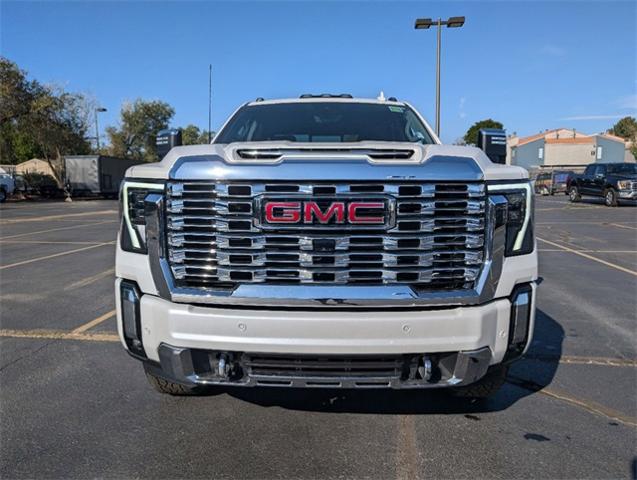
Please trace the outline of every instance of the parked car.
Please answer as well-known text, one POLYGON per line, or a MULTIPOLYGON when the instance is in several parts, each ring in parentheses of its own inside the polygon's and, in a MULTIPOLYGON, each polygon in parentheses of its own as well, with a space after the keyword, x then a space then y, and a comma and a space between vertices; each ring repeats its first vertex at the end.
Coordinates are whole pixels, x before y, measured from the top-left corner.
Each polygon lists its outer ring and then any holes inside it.
POLYGON ((526 169, 491 162, 482 149, 442 145, 423 118, 407 103, 391 100, 354 99, 350 96, 305 96, 295 99, 248 102, 233 115, 210 145, 175 146, 160 163, 134 166, 128 170, 121 189, 122 215, 116 255, 116 300, 119 336, 128 352, 143 363, 150 383, 162 393, 191 395, 211 386, 343 388, 452 388, 461 396, 482 397, 494 394, 504 382, 509 363, 521 357, 532 340, 538 272, 533 222, 533 193, 526 169))
POLYGON ((569 178, 575 175, 573 171, 552 171, 550 172, 545 172, 539 173, 535 180, 535 193, 542 195, 553 195, 556 193, 567 193, 567 185, 569 178))
POLYGON ((637 200, 637 164, 631 163, 610 163, 606 164, 594 164, 588 165, 582 175, 577 175, 570 181, 569 190, 569 198, 571 202, 576 202, 581 200, 582 196, 589 196, 602 197, 606 206, 617 206, 620 200, 637 200))
POLYGON ((0 204, 6 201, 7 197, 13 193, 15 189, 15 182, 11 175, 6 173, 0 173, 0 204))

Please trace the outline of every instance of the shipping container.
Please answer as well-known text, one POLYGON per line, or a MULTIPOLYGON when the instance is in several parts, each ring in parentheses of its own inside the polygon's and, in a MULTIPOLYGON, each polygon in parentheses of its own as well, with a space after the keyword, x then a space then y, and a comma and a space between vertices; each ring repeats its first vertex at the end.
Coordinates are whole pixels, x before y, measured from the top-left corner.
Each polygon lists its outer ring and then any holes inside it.
POLYGON ((117 196, 120 184, 124 177, 127 169, 142 162, 128 159, 99 155, 83 155, 79 156, 65 156, 65 183, 70 189, 72 196, 85 195, 97 195, 111 197, 117 196))

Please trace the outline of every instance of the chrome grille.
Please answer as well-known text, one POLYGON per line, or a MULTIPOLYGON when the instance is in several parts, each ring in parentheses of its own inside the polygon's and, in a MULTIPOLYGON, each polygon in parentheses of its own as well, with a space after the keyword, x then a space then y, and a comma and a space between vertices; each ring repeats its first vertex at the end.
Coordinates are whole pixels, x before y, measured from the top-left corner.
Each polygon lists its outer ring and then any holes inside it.
POLYGON ((366 284, 371 285, 408 284, 417 289, 468 289, 473 287, 483 265, 485 248, 485 188, 483 183, 368 183, 362 182, 340 183, 233 183, 185 181, 168 183, 166 206, 166 239, 169 264, 177 286, 208 288, 231 288, 238 284, 366 284), (256 222, 255 199, 261 194, 289 195, 289 199, 308 198, 337 198, 341 195, 387 195, 396 198, 396 223, 388 230, 324 228, 314 226, 302 231, 285 229, 261 230, 256 222))

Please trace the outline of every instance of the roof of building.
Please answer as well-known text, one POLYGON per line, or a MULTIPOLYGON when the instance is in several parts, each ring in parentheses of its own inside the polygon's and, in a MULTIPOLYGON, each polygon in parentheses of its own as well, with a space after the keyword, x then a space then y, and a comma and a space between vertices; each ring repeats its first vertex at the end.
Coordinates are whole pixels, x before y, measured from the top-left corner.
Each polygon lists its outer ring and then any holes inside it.
POLYGON ((588 136, 586 137, 581 137, 559 138, 546 138, 545 141, 548 144, 595 144, 595 136, 588 136))
POLYGON ((626 140, 624 138, 608 133, 602 133, 597 135, 598 136, 612 140, 618 141, 624 143, 626 143, 626 140))
POLYGON ((625 143, 623 138, 608 133, 604 133, 589 135, 578 132, 574 129, 562 128, 551 129, 534 135, 520 138, 515 146, 521 146, 544 138, 546 143, 559 144, 585 144, 594 143, 596 137, 600 137, 625 143), (563 131, 568 132, 568 136, 559 137, 559 133, 563 131))

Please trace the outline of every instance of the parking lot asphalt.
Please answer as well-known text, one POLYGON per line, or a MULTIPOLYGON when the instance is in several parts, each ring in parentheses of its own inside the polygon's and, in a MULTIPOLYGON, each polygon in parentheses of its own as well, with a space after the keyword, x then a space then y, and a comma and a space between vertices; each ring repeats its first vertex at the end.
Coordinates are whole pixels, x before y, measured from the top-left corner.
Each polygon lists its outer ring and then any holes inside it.
POLYGON ((174 397, 159 395, 146 382, 141 365, 126 355, 116 336, 113 286, 118 203, 109 200, 66 203, 8 203, 0 206, 0 478, 8 478, 395 478, 635 478, 637 470, 637 207, 608 208, 593 199, 571 205, 563 195, 536 198, 536 223, 541 275, 535 336, 527 356, 513 366, 508 382, 497 396, 484 403, 455 400, 440 392, 233 389, 206 397, 174 397))

